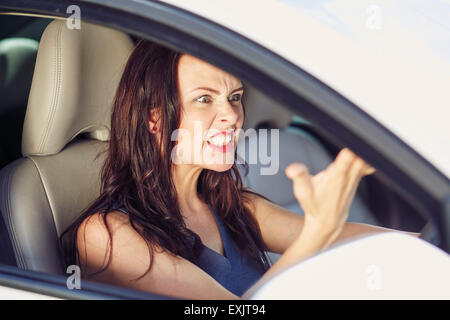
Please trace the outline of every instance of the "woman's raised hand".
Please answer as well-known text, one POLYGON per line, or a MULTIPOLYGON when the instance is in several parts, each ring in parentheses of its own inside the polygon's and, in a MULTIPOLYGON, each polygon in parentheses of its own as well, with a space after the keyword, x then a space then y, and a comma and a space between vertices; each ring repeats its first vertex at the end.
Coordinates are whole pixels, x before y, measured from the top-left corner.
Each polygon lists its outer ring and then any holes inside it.
POLYGON ((360 180, 365 176, 374 173, 376 170, 369 165, 347 148, 343 148, 339 153, 334 161, 325 169, 314 176, 310 175, 305 165, 298 163, 292 163, 286 169, 286 174, 293 182, 293 190, 295 196, 305 213, 305 226, 312 227, 334 238, 338 236, 347 219, 350 206, 360 180))

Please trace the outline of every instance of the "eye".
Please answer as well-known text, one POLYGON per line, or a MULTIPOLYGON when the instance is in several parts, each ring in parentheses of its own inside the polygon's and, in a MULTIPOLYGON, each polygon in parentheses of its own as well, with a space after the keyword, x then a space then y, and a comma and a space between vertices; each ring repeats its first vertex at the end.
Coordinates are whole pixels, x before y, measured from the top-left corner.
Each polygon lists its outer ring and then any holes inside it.
POLYGON ((195 101, 197 101, 201 103, 211 103, 212 101, 211 97, 207 95, 204 95, 200 97, 195 101))
POLYGON ((231 102, 237 102, 241 100, 242 95, 240 94, 234 94, 227 99, 231 102))

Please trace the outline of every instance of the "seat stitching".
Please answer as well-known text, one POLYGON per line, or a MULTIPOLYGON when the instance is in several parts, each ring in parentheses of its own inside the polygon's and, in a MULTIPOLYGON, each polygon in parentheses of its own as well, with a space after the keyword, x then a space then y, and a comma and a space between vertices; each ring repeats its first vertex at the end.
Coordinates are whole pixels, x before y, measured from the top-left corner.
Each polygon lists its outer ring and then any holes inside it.
MULTIPOLYGON (((21 245, 12 221, 11 211, 11 204, 10 193, 8 193, 6 199, 6 207, 7 209, 4 215, 6 225, 8 226, 8 230, 12 241, 14 245, 13 244, 13 249, 16 257, 16 261, 19 267, 26 269, 28 267, 22 252, 21 245)), ((8 171, 4 181, 5 181, 6 185, 6 190, 10 190, 12 173, 15 169, 15 165, 13 169, 8 171)))
POLYGON ((53 122, 52 121, 56 112, 56 107, 58 104, 58 100, 60 91, 61 83, 61 53, 62 55, 61 46, 61 38, 62 28, 63 24, 60 24, 57 34, 56 41, 56 51, 54 61, 54 79, 55 89, 52 97, 52 101, 50 105, 50 112, 47 121, 47 125, 45 126, 43 138, 39 147, 39 152, 42 153, 44 152, 44 146, 46 145, 50 128, 53 122))

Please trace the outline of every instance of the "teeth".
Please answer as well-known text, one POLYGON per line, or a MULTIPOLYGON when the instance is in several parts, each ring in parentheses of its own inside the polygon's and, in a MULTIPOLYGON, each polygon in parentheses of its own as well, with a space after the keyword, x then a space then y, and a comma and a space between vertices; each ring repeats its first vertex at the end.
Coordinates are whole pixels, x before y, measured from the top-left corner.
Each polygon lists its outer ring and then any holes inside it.
POLYGON ((217 146, 222 146, 227 144, 231 141, 232 137, 231 135, 227 135, 225 136, 221 134, 220 134, 208 139, 208 142, 213 144, 217 146))
POLYGON ((221 135, 217 135, 214 137, 212 139, 213 144, 218 145, 223 145, 224 139, 223 135, 219 134, 221 135))

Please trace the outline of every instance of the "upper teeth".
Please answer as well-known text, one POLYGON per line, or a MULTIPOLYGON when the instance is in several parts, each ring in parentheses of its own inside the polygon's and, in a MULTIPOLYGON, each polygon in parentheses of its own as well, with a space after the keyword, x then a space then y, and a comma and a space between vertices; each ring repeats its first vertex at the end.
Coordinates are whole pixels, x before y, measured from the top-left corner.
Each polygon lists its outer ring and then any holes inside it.
POLYGON ((218 146, 226 145, 227 144, 231 141, 232 137, 232 135, 226 135, 220 134, 208 139, 208 142, 218 146))

